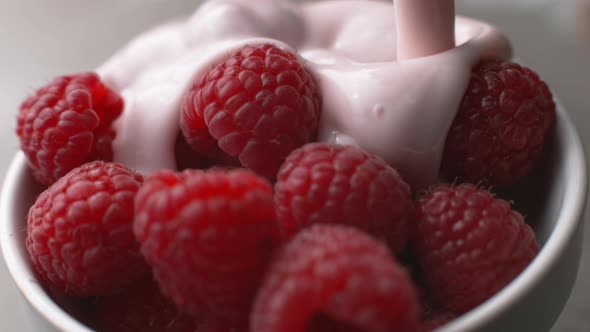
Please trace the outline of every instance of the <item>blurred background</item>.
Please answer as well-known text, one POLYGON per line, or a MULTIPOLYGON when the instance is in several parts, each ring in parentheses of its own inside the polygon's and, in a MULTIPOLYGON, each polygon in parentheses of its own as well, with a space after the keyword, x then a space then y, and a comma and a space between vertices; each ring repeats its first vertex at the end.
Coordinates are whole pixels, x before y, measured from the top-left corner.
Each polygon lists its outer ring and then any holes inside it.
MULTIPOLYGON (((196 7, 200 0, 0 0, 0 157, 0 174, 4 174, 18 145, 14 133, 16 111, 21 100, 37 86, 55 76, 66 73, 93 69, 133 36, 151 26, 168 18, 180 15, 186 15, 196 7)), ((458 13, 489 21, 508 34, 513 43, 518 60, 537 71, 559 97, 577 124, 586 146, 590 148, 590 0, 457 0, 458 13)), ((585 251, 577 282, 567 306, 552 332, 590 332, 590 263, 590 227, 587 226, 585 251)), ((20 300, 2 260, 0 266, 0 330, 30 332, 24 315, 15 303, 20 300)))

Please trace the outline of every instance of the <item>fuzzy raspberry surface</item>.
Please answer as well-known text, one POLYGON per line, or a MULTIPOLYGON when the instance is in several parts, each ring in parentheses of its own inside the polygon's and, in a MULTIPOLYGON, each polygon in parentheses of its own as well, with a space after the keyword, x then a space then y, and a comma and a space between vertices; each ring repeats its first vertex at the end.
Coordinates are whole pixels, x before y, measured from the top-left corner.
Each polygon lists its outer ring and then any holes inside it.
POLYGON ((442 164, 442 172, 450 179, 458 178, 469 182, 500 186, 509 186, 528 174, 541 152, 556 118, 556 106, 548 86, 532 70, 510 62, 484 61, 473 70, 468 88, 448 135, 445 147, 442 164))
POLYGON ((36 91, 21 104, 17 119, 17 127, 16 132, 19 138, 21 147, 35 176, 41 183, 50 185, 70 171, 86 162, 96 160, 110 161, 113 157, 112 144, 115 134, 111 124, 123 111, 123 101, 118 94, 103 84, 97 74, 89 72, 58 77, 36 91))
POLYGON ((198 325, 198 328, 193 332, 249 332, 248 328, 246 327, 236 328, 225 324, 220 322, 207 321, 198 325))
POLYGON ((398 173, 383 160, 356 147, 321 143, 310 143, 290 154, 280 169, 275 187, 275 201, 279 223, 284 235, 289 238, 302 228, 312 224, 320 223, 343 224, 357 227, 383 240, 397 253, 402 249, 408 237, 409 222, 413 215, 413 204, 409 185, 405 183, 398 173))
POLYGON ((180 312, 173 303, 162 295, 156 283, 151 277, 144 280, 115 295, 102 299, 98 309, 98 317, 99 331, 104 332, 195 332, 197 325, 195 321, 189 316, 180 312))
POLYGON ((428 289, 426 289, 422 283, 422 277, 420 277, 418 283, 420 306, 420 327, 417 332, 429 332, 445 325, 456 318, 458 316, 451 311, 445 308, 433 298, 428 289))
POLYGON ((423 277, 434 297, 440 304, 457 314, 461 314, 479 305, 503 288, 525 269, 534 258, 539 250, 533 231, 525 222, 521 214, 513 210, 506 201, 496 198, 488 192, 470 184, 463 184, 456 187, 443 185, 434 188, 419 199, 416 205, 417 220, 414 248, 423 271, 423 277))
POLYGON ((132 229, 134 214, 134 198, 143 181, 142 176, 118 164, 95 161, 74 169, 41 194, 29 211, 27 228, 26 247, 29 253, 33 267, 43 281, 68 294, 81 296, 108 295, 141 278, 147 270, 147 266, 139 251, 139 246, 134 237, 132 229))
POLYGON ((317 224, 303 230, 279 252, 268 271, 265 281, 257 297, 251 319, 251 330, 258 332, 305 332, 316 316, 323 314, 332 319, 368 332, 413 331, 417 328, 417 319, 418 307, 416 295, 408 274, 399 266, 386 247, 363 232, 347 226, 317 224))
POLYGON ((329 317, 325 314, 316 314, 309 323, 306 332, 364 332, 365 330, 346 322, 336 320, 329 317))
POLYGON ((456 318, 457 318, 457 315, 445 309, 438 308, 433 311, 427 316, 422 319, 420 329, 417 331, 424 332, 430 332, 435 330, 447 324, 456 318))
POLYGON ((197 79, 189 90, 182 107, 180 126, 185 137, 194 150, 213 159, 218 159, 224 154, 238 158, 242 165, 268 178, 274 178, 278 169, 286 156, 294 149, 315 139, 320 111, 320 98, 316 83, 296 54, 270 44, 246 46, 229 56, 225 61, 197 79))
POLYGON ((157 172, 148 177, 136 200, 135 234, 141 244, 141 249, 153 271, 164 293, 176 303, 180 309, 199 319, 207 318, 237 325, 246 321, 252 301, 264 272, 277 236, 271 184, 249 171, 241 169, 228 171, 222 170, 201 171, 197 170, 188 170, 181 173, 166 171, 157 172))

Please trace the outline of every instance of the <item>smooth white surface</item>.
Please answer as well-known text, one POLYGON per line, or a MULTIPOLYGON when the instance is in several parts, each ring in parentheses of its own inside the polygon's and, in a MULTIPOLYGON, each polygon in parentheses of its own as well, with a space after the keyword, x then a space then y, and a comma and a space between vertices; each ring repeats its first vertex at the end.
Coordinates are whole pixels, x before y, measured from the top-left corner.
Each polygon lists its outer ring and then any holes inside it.
MULTIPOLYGON (((14 116, 18 104, 25 94, 40 83, 56 75, 94 68, 132 36, 165 18, 188 12, 199 1, 177 0, 104 0, 99 2, 87 0, 22 0, 18 1, 0 0, 0 106, 2 110, 0 114, 0 153, 3 157, 0 163, 0 170, 3 175, 17 147, 14 135, 14 116)), ((514 44, 519 59, 538 71, 560 97, 572 116, 586 142, 590 142, 590 100, 588 96, 590 69, 590 30, 585 33, 575 30, 576 21, 564 7, 565 3, 551 4, 546 1, 531 8, 523 6, 478 6, 485 0, 475 1, 459 1, 458 12, 488 20, 497 25, 509 35, 514 44)), ((577 284, 568 306, 553 331, 558 332, 581 332, 590 330, 590 302, 586 299, 590 289, 590 264, 585 263, 590 257, 590 236, 586 236, 585 253, 577 284)), ((0 274, 0 331, 29 331, 23 314, 17 303, 16 291, 1 263, 0 274)))

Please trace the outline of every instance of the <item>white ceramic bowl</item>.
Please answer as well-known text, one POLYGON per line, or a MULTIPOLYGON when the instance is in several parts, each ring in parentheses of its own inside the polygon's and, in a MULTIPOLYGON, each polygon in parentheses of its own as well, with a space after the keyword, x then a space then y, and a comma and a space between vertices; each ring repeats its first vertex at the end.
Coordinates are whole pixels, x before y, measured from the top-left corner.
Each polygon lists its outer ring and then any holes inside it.
MULTIPOLYGON (((531 179, 524 185, 523 192, 514 194, 514 198, 528 214, 542 247, 540 254, 522 274, 493 298, 440 330, 440 332, 505 331, 548 331, 561 312, 568 298, 576 277, 581 251, 583 218, 587 192, 587 170, 583 147, 572 123, 563 108, 559 107, 556 131, 542 164, 531 179)), ((69 315, 49 297, 31 272, 24 243, 27 212, 40 190, 28 171, 23 154, 17 153, 5 178, 0 205, 0 239, 5 260, 16 285, 24 297, 30 320, 37 331, 87 332, 91 330, 69 315)))

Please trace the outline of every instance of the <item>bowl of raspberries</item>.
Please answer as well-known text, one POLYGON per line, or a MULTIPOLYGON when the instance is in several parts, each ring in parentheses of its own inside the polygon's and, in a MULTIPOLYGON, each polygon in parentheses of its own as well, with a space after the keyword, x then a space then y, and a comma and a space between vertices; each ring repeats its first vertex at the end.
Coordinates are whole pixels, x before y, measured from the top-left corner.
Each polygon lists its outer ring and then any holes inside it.
POLYGON ((561 312, 575 280, 581 250, 583 214, 587 191, 585 155, 574 126, 545 83, 531 70, 509 61, 485 60, 473 68, 470 82, 444 143, 438 180, 426 187, 412 186, 394 165, 352 143, 318 141, 317 134, 322 112, 322 91, 298 55, 269 43, 240 48, 196 78, 184 93, 177 120, 179 131, 171 150, 177 167, 143 171, 118 161, 116 148, 122 127, 116 124, 125 115, 125 98, 93 72, 62 75, 39 88, 24 101, 18 111, 16 132, 23 150, 15 156, 2 188, 0 239, 5 260, 31 314, 31 321, 39 331, 254 332, 387 332, 548 330, 561 312))

